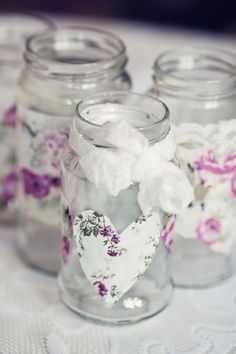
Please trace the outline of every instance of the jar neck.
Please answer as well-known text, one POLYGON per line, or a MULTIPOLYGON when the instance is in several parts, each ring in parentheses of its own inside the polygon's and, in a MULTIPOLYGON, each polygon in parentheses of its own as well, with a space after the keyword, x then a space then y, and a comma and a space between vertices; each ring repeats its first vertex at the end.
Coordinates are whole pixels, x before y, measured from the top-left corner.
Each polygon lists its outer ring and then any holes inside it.
POLYGON ((39 79, 45 78, 58 83, 61 81, 68 82, 75 82, 77 87, 89 85, 93 85, 99 82, 113 80, 119 76, 124 70, 127 60, 125 47, 120 39, 113 35, 102 31, 86 28, 76 28, 58 29, 50 30, 30 38, 27 43, 24 57, 27 68, 33 75, 39 79))
MULTIPOLYGON (((170 128, 169 115, 169 111, 167 107, 162 101, 146 96, 132 93, 122 92, 114 92, 110 93, 105 93, 98 95, 91 96, 80 102, 77 107, 74 125, 76 132, 93 145, 101 146, 101 143, 96 140, 99 132, 106 122, 117 122, 123 120, 135 128, 147 138, 150 144, 152 144, 162 140, 168 133, 170 128)), ((105 144, 101 147, 112 148, 112 146, 105 144)), ((130 142, 132 145, 132 136, 130 142)))
POLYGON ((227 51, 217 50, 209 50, 205 48, 186 48, 181 50, 164 53, 157 58, 154 64, 154 75, 153 77, 156 88, 162 93, 169 96, 174 96, 183 98, 200 100, 217 99, 225 98, 236 95, 236 55, 227 51))

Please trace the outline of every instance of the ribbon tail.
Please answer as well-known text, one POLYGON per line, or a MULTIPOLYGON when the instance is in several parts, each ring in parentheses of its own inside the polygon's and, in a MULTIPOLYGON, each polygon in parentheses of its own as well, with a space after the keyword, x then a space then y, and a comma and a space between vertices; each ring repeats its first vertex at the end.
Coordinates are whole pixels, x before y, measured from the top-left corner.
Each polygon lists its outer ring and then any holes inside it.
POLYGON ((138 197, 138 202, 141 209, 143 213, 145 213, 161 209, 166 212, 170 214, 177 214, 179 213, 190 204, 194 197, 193 193, 193 189, 188 179, 182 170, 173 164, 169 163, 162 172, 156 177, 144 180, 140 183, 138 197))

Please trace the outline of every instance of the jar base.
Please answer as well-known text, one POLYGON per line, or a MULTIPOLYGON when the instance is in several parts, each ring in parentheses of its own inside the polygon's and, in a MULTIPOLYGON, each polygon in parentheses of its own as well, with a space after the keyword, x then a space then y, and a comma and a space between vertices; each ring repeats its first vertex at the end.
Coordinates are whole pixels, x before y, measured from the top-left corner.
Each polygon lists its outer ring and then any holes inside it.
POLYGON ((60 296, 65 305, 86 319, 101 323, 113 325, 123 325, 136 323, 149 318, 157 314, 170 304, 173 291, 173 287, 171 283, 160 289, 149 289, 143 286, 141 287, 135 286, 129 291, 115 304, 110 308, 106 307, 105 303, 98 298, 94 290, 91 286, 89 287, 83 288, 83 292, 80 294, 71 287, 65 287, 61 274, 58 279, 58 283, 60 296))
MULTIPOLYGON (((23 221, 24 225, 25 226, 20 228, 20 234, 18 240, 19 240, 18 244, 19 252, 23 260, 29 265, 37 270, 53 275, 57 274, 60 268, 61 263, 60 256, 60 233, 59 229, 55 226, 48 225, 33 219, 29 217, 27 221, 23 221)), ((21 227, 23 222, 20 222, 21 227)))
POLYGON ((176 287, 187 288, 204 288, 213 286, 218 284, 218 283, 227 279, 233 274, 233 265, 230 257, 219 253, 215 253, 211 252, 208 246, 204 245, 198 240, 179 238, 175 242, 173 253, 171 260, 171 271, 174 284, 176 287))

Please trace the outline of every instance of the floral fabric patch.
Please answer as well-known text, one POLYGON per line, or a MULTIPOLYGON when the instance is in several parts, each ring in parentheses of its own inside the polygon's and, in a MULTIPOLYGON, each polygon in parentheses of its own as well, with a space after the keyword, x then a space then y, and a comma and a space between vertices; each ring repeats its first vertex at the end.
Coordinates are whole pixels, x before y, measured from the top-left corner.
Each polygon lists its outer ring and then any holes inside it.
POLYGON ((60 167, 61 157, 68 140, 68 117, 48 115, 43 112, 36 112, 19 106, 17 114, 19 118, 20 143, 18 149, 18 161, 20 176, 19 200, 29 214, 38 220, 48 224, 58 226, 59 222, 59 215, 60 193, 61 188, 60 167))
POLYGON ((230 120, 228 121, 222 121, 217 124, 212 124, 204 126, 196 124, 185 123, 176 128, 177 146, 177 150, 182 166, 189 177, 194 188, 195 199, 186 210, 179 214, 177 218, 176 229, 177 234, 186 238, 197 238, 211 249, 212 251, 227 254, 230 252, 235 239, 235 233, 236 221, 235 217, 236 209, 236 120, 230 120))
POLYGON ((77 216, 74 221, 73 226, 74 239, 80 259, 81 266, 84 272, 97 294, 110 306, 111 306, 122 297, 143 274, 151 262, 160 240, 161 232, 161 223, 159 215, 155 212, 148 215, 143 215, 130 224, 124 231, 118 234, 108 217, 92 210, 86 210, 77 216))
POLYGON ((50 193, 50 189, 52 188, 56 188, 57 189, 61 187, 61 182, 60 177, 56 176, 52 176, 48 174, 37 174, 29 170, 29 169, 24 168, 22 169, 21 170, 21 175, 23 183, 24 189, 25 194, 30 195, 35 198, 37 199, 41 199, 45 197, 50 193))

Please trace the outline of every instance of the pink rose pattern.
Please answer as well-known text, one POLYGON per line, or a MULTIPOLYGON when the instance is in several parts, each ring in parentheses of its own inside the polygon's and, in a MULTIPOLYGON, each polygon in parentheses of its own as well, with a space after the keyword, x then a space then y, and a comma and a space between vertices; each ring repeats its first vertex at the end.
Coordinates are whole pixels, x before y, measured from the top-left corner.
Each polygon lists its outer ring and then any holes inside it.
MULTIPOLYGON (((192 174, 196 176, 197 184, 202 186, 206 188, 213 188, 218 185, 224 183, 228 183, 232 198, 236 198, 236 154, 232 151, 227 155, 223 161, 219 161, 212 150, 208 150, 205 154, 203 154, 197 159, 192 163, 188 163, 189 174, 192 174)), ((201 203, 201 207, 203 214, 201 219, 195 229, 196 237, 209 247, 216 242, 219 238, 222 231, 222 226, 220 221, 214 216, 208 218, 204 217, 205 202, 203 200, 200 202, 195 201, 195 204, 201 203)), ((194 207, 192 204, 188 207, 194 207)))
POLYGON ((59 191, 61 186, 60 171, 60 160, 62 152, 66 145, 68 140, 68 135, 65 131, 45 129, 35 130, 26 122, 22 122, 22 128, 25 133, 29 134, 31 139, 30 146, 32 150, 32 155, 31 162, 32 166, 28 167, 22 166, 20 172, 24 193, 36 199, 42 199, 48 197, 51 191, 55 190, 55 189, 59 191), (51 171, 55 170, 55 173, 48 173, 49 169, 51 171), (42 170, 42 173, 35 172, 35 170, 42 170))
POLYGON ((107 294, 108 290, 105 285, 102 281, 95 281, 93 284, 94 287, 96 287, 99 294, 102 298, 107 294))
POLYGON ((85 220, 82 214, 78 215, 78 219, 80 223, 80 245, 83 250, 82 237, 85 236, 90 236, 92 235, 96 237, 101 237, 103 241, 103 245, 107 248, 107 255, 110 257, 118 257, 122 255, 122 253, 127 251, 126 249, 119 246, 120 240, 119 236, 113 229, 111 225, 105 225, 105 219, 103 215, 96 212, 92 212, 94 213, 85 220))
POLYGON ((64 132, 60 131, 44 130, 43 130, 39 132, 39 133, 41 137, 43 146, 46 147, 47 153, 47 159, 46 161, 44 157, 42 158, 38 158, 38 162, 37 163, 40 167, 44 166, 48 164, 48 160, 50 160, 51 167, 55 168, 57 171, 60 167, 60 159, 62 150, 64 149, 66 145, 68 140, 68 135, 64 132))
POLYGON ((236 154, 232 152, 228 154, 222 163, 217 159, 212 150, 209 150, 205 155, 201 155, 200 158, 195 161, 193 168, 196 168, 197 175, 200 183, 209 187, 215 186, 213 184, 221 183, 225 181, 230 180, 236 175, 236 154))
MULTIPOLYGON (((82 214, 78 215, 77 220, 80 224, 79 229, 80 227, 79 243, 82 250, 84 250, 83 241, 83 237, 90 237, 88 236, 100 237, 102 238, 104 247, 106 247, 106 252, 108 257, 118 257, 128 250, 119 246, 120 241, 120 237, 114 230, 111 225, 106 225, 104 216, 99 213, 94 211, 92 215, 85 219, 82 214)), ((107 296, 108 290, 105 285, 107 277, 108 278, 113 276, 110 274, 95 274, 91 277, 94 278, 93 286, 101 298, 107 296)), ((110 295, 114 298, 118 296, 119 292, 117 285, 114 284, 109 290, 110 291, 110 295)), ((79 254, 80 258, 81 256, 80 252, 79 254)))
POLYGON ((221 225, 220 221, 214 218, 209 218, 200 222, 196 229, 197 238, 207 245, 211 245, 217 241, 219 239, 221 231, 221 225))
POLYGON ((22 169, 21 170, 21 176, 23 184, 25 194, 33 197, 36 199, 41 199, 46 197, 49 195, 51 188, 59 189, 61 186, 61 182, 60 177, 54 176, 52 176, 48 174, 37 174, 29 170, 29 169, 24 168, 22 169))

